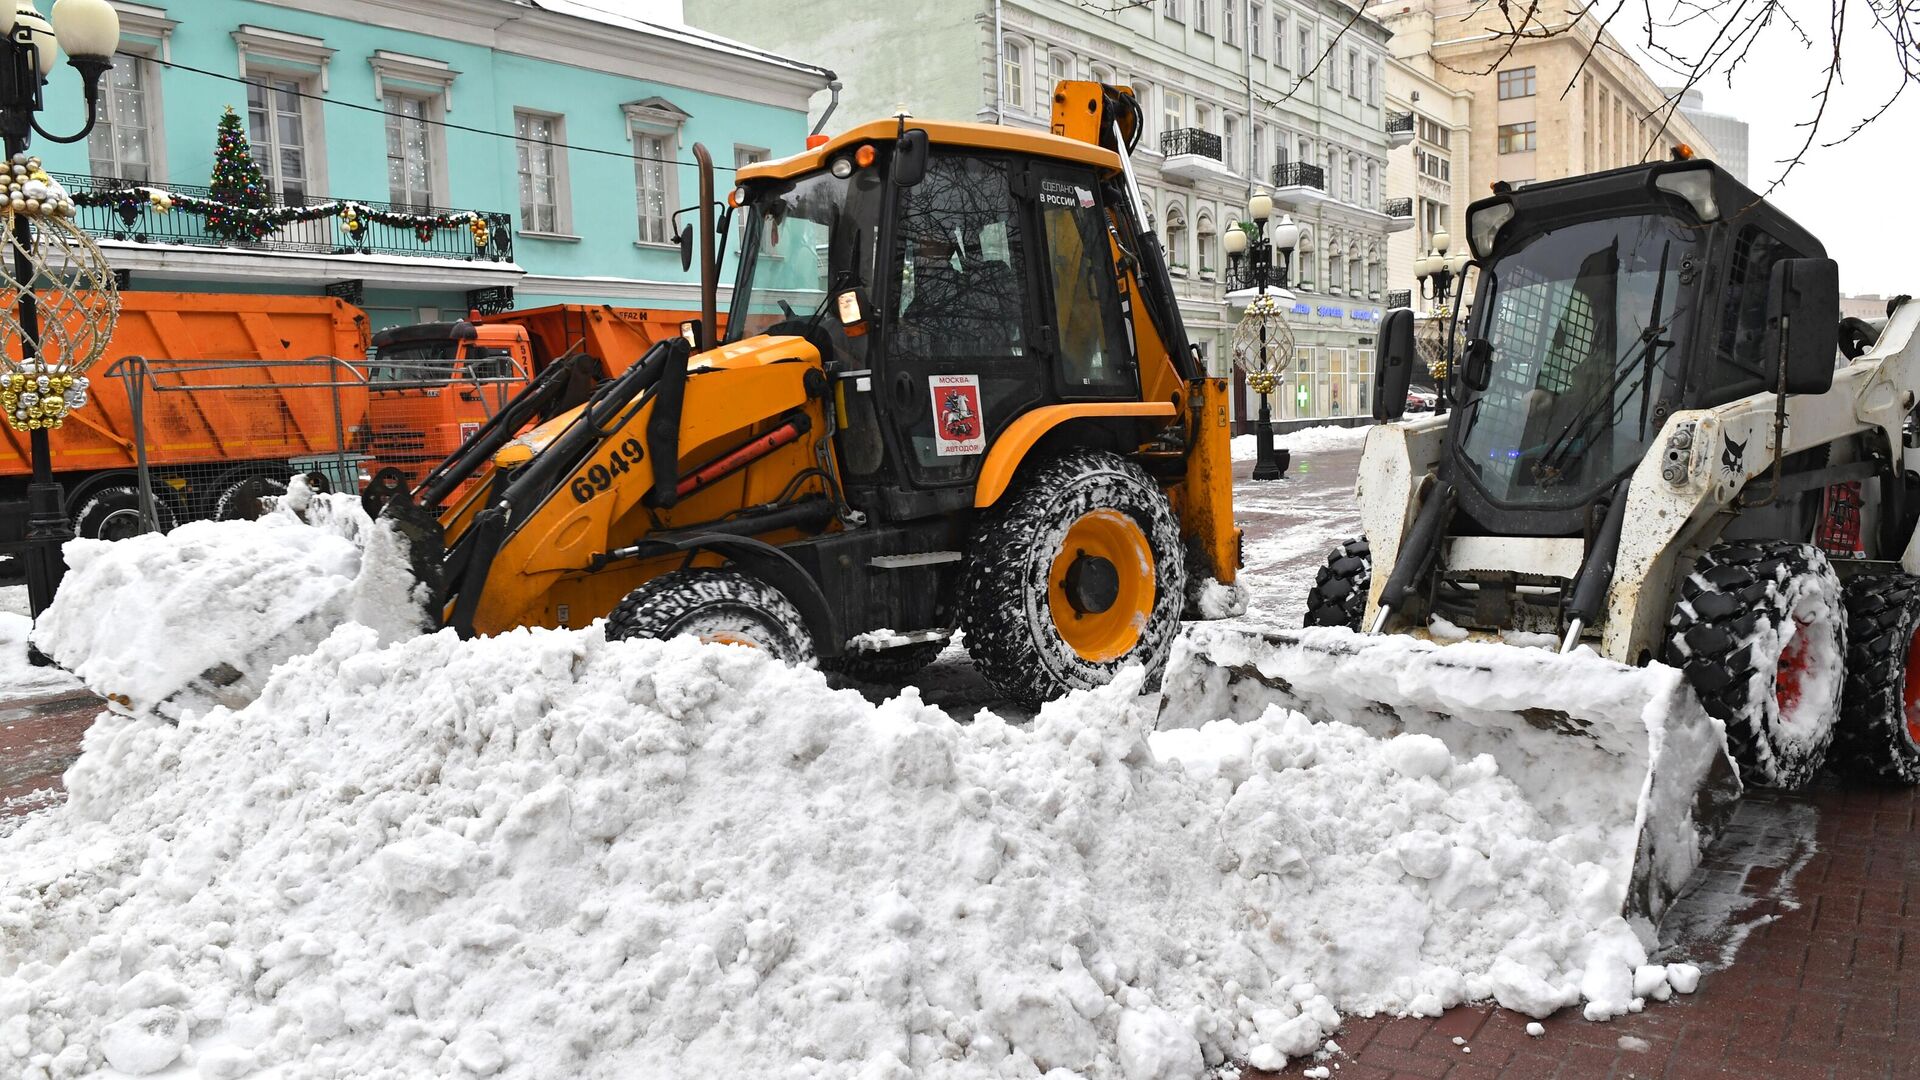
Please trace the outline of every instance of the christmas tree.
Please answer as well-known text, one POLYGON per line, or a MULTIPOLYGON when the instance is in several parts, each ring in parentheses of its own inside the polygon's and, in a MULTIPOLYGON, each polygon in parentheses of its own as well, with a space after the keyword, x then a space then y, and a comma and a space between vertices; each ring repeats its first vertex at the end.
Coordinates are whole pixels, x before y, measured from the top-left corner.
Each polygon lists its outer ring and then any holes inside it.
POLYGON ((229 105, 219 123, 215 163, 211 181, 211 198, 217 205, 209 209, 205 218, 207 231, 215 237, 237 240, 259 240, 278 228, 266 212, 269 205, 266 185, 258 164, 253 158, 239 117, 229 105))

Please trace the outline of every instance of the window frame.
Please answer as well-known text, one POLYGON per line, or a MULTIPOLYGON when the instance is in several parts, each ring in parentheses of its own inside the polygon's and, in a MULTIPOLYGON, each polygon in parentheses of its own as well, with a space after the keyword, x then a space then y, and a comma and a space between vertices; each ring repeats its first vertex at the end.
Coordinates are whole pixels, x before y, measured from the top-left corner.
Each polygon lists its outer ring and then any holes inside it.
MULTIPOLYGON (((124 176, 117 138, 109 145, 109 159, 112 165, 112 178, 147 184, 160 184, 166 182, 165 125, 154 122, 156 116, 164 118, 159 58, 160 45, 148 46, 122 41, 120 53, 132 62, 124 68, 136 72, 142 103, 142 133, 146 155, 146 176, 137 179, 124 176)), ((117 131, 113 123, 115 90, 113 72, 109 72, 101 80, 98 114, 101 119, 85 141, 90 174, 101 176, 95 161, 93 136, 104 131, 110 138, 117 131)))
POLYGON ((293 86, 298 112, 292 113, 300 118, 302 169, 300 203, 287 203, 285 179, 282 175, 280 153, 283 147, 273 120, 282 114, 270 96, 267 103, 269 114, 266 160, 260 161, 262 177, 268 183, 270 198, 291 205, 302 205, 311 200, 324 199, 326 192, 324 170, 324 141, 315 127, 320 111, 314 96, 317 80, 312 74, 284 70, 257 64, 246 80, 249 89, 246 104, 246 127, 250 151, 257 151, 261 147, 252 130, 252 88, 256 86, 269 95, 288 92, 275 83, 293 86))
POLYGON ((1496 134, 1497 155, 1505 155, 1530 152, 1537 150, 1537 121, 1528 120, 1498 126, 1496 134), (1515 145, 1513 141, 1523 136, 1526 145, 1522 146, 1515 145))
POLYGON ((1002 107, 1025 111, 1025 69, 1026 46, 1023 40, 1004 34, 1001 39, 1000 61, 1001 65, 1001 79, 1000 90, 1002 107))
MULTIPOLYGON (((398 115, 388 103, 393 100, 418 102, 421 114, 416 120, 424 137, 424 151, 426 158, 426 207, 441 207, 448 203, 444 147, 444 137, 435 137, 444 130, 437 123, 436 95, 391 86, 383 88, 382 109, 385 114, 384 134, 391 140, 391 129, 396 122, 412 119, 398 115)), ((418 207, 423 206, 395 196, 403 194, 394 190, 392 180, 392 153, 389 141, 389 202, 396 206, 418 207)))
POLYGON ((1513 100, 1537 96, 1537 66, 1528 66, 1519 68, 1508 69, 1497 71, 1497 100, 1513 100), (1518 89, 1509 89, 1517 85, 1518 89))
POLYGON ((549 183, 554 196, 552 229, 539 229, 527 214, 529 188, 522 182, 533 175, 530 171, 523 174, 516 163, 516 189, 521 214, 516 235, 566 239, 578 239, 572 232, 570 185, 566 139, 566 114, 515 106, 514 113, 516 150, 522 143, 528 144, 529 162, 536 146, 543 145, 551 155, 549 183), (524 117, 531 121, 550 120, 553 124, 550 142, 544 143, 520 134, 520 121, 524 117))

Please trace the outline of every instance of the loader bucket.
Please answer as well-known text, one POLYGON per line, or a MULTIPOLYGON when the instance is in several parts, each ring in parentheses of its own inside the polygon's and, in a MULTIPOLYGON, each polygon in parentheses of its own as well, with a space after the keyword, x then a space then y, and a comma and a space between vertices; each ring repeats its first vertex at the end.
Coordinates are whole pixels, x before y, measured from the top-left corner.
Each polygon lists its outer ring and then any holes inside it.
POLYGON ((1650 943, 1660 916, 1697 866, 1708 843, 1729 818, 1742 787, 1727 752, 1721 723, 1707 714, 1675 668, 1632 668, 1588 654, 1563 655, 1543 649, 1474 642, 1444 645, 1406 637, 1363 636, 1342 628, 1252 632, 1196 625, 1176 643, 1164 678, 1161 727, 1189 726, 1218 718, 1251 721, 1275 705, 1323 722, 1347 722, 1381 738, 1414 732, 1439 737, 1459 760, 1490 754, 1505 777, 1517 785, 1570 855, 1606 868, 1606 892, 1592 901, 1624 915, 1650 943))

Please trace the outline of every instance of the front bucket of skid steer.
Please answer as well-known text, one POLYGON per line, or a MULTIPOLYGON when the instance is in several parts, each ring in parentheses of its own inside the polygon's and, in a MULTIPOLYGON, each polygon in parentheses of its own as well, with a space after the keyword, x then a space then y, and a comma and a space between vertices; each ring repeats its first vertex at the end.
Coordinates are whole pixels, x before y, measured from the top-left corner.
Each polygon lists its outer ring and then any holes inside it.
POLYGON ((1563 655, 1539 649, 1489 643, 1436 644, 1414 638, 1363 636, 1339 627, 1257 633, 1196 625, 1177 641, 1163 682, 1162 727, 1179 727, 1219 718, 1250 722, 1275 705, 1315 720, 1351 723, 1377 737, 1419 732, 1439 737, 1461 760, 1488 753, 1578 858, 1608 868, 1609 901, 1648 938, 1665 908, 1695 869, 1706 846, 1727 820, 1742 790, 1736 768, 1726 752, 1723 726, 1704 710, 1677 670, 1660 665, 1634 669, 1589 654, 1563 655))

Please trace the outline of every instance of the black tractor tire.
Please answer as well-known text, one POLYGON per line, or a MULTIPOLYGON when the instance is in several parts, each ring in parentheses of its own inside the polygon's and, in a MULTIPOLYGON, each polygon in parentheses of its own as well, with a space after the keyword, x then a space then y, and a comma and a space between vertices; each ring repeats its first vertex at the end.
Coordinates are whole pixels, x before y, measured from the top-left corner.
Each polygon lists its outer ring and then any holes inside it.
POLYGON ((257 520, 266 510, 261 500, 267 497, 286 495, 288 488, 284 480, 262 474, 257 474, 233 481, 220 492, 213 507, 212 519, 219 521, 242 520, 257 520))
MULTIPOLYGON (((98 489, 80 501, 72 520, 75 535, 80 538, 106 540, 120 540, 149 531, 141 511, 140 498, 136 485, 109 485, 98 489)), ((155 491, 153 502, 159 532, 170 532, 177 523, 177 517, 169 500, 155 491)))
POLYGON ((1072 690, 1102 686, 1127 664, 1144 666, 1149 690, 1157 685, 1179 627, 1188 570, 1177 519, 1162 488, 1140 467, 1112 453, 1074 447, 1025 471, 1013 490, 974 523, 962 590, 962 624, 966 645, 980 672, 1005 696, 1030 708, 1072 690))
POLYGON ((1848 627, 1848 655, 1845 693, 1830 758, 1835 767, 1851 775, 1905 785, 1920 784, 1920 651, 1920 577, 1894 573, 1860 575, 1849 580, 1845 587, 1848 627))
POLYGON ((707 641, 760 647, 790 665, 814 665, 817 651, 800 610, 779 589, 748 573, 729 568, 692 568, 667 572, 632 590, 607 617, 604 631, 609 640, 695 636, 707 641))
POLYGON ((822 668, 856 681, 898 685, 911 678, 937 659, 949 643, 945 639, 902 645, 880 650, 849 650, 833 660, 821 662, 822 668))
POLYGON ((1708 713, 1723 721, 1729 748, 1747 784, 1787 789, 1803 785, 1822 764, 1832 739, 1845 680, 1847 631, 1840 583, 1822 551, 1809 545, 1773 540, 1726 541, 1707 551, 1684 581, 1670 623, 1665 662, 1682 670, 1708 713))
POLYGON ((1372 562, 1369 541, 1361 537, 1344 541, 1329 552, 1325 564, 1318 570, 1316 580, 1308 595, 1303 626, 1338 626, 1360 631, 1371 583, 1372 562))

